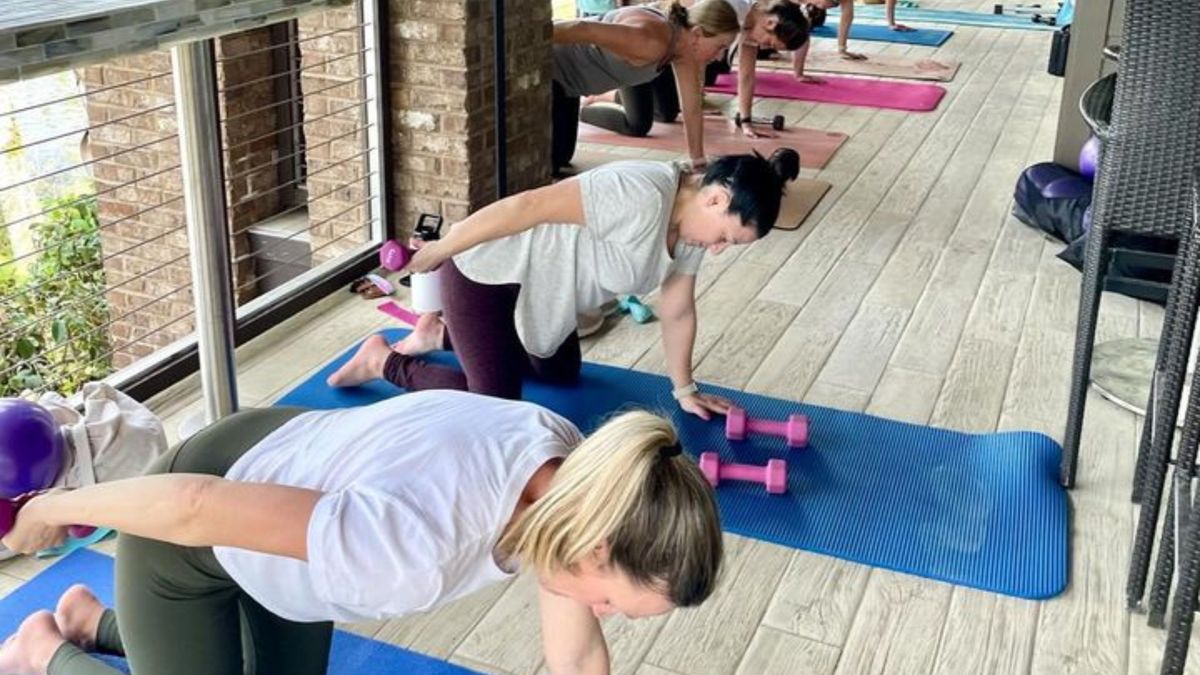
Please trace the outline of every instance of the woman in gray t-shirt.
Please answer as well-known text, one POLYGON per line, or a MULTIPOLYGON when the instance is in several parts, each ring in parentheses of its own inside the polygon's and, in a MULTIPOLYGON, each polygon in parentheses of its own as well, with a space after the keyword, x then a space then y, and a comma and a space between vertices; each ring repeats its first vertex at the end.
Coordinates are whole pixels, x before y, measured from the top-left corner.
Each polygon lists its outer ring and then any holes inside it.
POLYGON ((444 321, 425 325, 392 347, 379 335, 372 336, 328 381, 331 386, 353 386, 380 377, 408 390, 450 388, 513 399, 520 398, 522 378, 528 373, 555 384, 575 384, 582 366, 575 316, 622 295, 660 291, 657 312, 661 320, 664 351, 675 397, 683 409, 707 419, 711 412, 724 413, 729 403, 698 391, 692 377, 692 352, 696 332, 695 277, 705 250, 717 255, 729 245, 748 244, 767 234, 776 222, 785 185, 799 174, 799 154, 784 147, 768 160, 757 154, 721 156, 700 173, 678 163, 637 160, 610 163, 553 185, 530 190, 490 204, 453 227, 446 238, 423 245, 406 270, 424 273, 440 267, 444 321), (463 369, 436 365, 417 357, 436 349, 454 349, 463 369))

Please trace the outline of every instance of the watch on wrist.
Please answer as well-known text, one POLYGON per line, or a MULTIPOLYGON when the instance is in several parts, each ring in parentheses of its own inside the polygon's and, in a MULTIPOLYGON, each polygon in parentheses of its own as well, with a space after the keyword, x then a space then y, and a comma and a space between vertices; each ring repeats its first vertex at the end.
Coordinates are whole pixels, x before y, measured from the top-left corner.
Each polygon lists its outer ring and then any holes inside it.
POLYGON ((673 389, 672 394, 673 398, 678 401, 698 393, 698 385, 694 382, 689 383, 689 384, 673 389))

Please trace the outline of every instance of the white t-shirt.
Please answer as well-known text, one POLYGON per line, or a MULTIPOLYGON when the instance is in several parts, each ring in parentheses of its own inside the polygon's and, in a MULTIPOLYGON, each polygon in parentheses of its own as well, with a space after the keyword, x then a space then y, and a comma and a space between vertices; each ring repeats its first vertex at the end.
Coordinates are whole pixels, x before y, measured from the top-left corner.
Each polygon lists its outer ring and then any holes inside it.
POLYGON ((574 424, 538 405, 449 390, 432 390, 399 396, 367 407, 305 413, 292 419, 254 446, 225 474, 228 479, 303 487, 326 492, 316 505, 307 529, 308 562, 223 546, 213 549, 221 565, 250 596, 279 616, 295 621, 365 621, 401 616, 426 610, 513 575, 496 561, 494 549, 529 479, 547 460, 564 456, 583 439, 574 424))
POLYGON ((688 245, 679 237, 672 251, 667 248, 668 229, 683 166, 673 161, 625 160, 608 163, 578 175, 586 226, 546 223, 504 238, 486 242, 454 256, 454 262, 466 277, 481 284, 521 284, 513 320, 524 348, 536 357, 551 357, 576 328, 578 313, 594 309, 622 294, 641 295, 657 289, 671 274, 697 275, 706 249, 688 245))

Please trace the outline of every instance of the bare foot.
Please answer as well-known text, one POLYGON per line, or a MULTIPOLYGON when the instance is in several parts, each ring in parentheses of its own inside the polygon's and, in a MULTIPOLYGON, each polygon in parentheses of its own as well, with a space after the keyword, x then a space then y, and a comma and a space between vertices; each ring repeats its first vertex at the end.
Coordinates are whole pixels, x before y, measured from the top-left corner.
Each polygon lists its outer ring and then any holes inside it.
POLYGON ((382 377, 384 365, 391 350, 385 338, 381 335, 376 334, 367 338, 350 360, 327 378, 327 385, 334 387, 343 387, 356 386, 374 379, 382 377))
POLYGON ((55 622, 63 637, 68 641, 78 646, 85 651, 90 651, 95 647, 100 620, 105 610, 104 606, 94 594, 84 584, 77 584, 70 587, 60 598, 54 613, 55 622))
POLYGON ((889 26, 890 29, 897 32, 914 32, 915 29, 903 24, 896 23, 889 26))
POLYGON ((41 610, 26 618, 15 633, 0 648, 0 672, 4 675, 43 675, 54 654, 66 641, 56 626, 54 617, 49 611, 41 610))
POLYGON ((413 331, 405 338, 391 347, 392 350, 405 355, 414 356, 442 349, 444 344, 445 323, 435 314, 428 313, 421 315, 413 331))

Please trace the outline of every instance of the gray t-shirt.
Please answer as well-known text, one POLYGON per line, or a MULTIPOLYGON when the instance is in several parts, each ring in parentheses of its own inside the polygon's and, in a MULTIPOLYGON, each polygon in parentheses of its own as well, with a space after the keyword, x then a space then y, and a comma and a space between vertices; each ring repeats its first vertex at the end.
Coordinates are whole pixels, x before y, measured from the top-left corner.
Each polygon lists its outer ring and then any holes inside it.
MULTIPOLYGON (((554 79, 561 85, 568 96, 589 96, 652 81, 667 64, 674 54, 679 29, 671 23, 671 36, 667 54, 659 63, 636 66, 613 53, 594 44, 557 44, 553 45, 554 79)), ((613 10, 600 17, 589 19, 609 23, 616 23, 618 19, 630 13, 649 12, 663 19, 663 14, 655 8, 642 6, 632 6, 613 10)))
POLYGON ((585 225, 544 223, 518 234, 481 244, 454 257, 455 264, 464 275, 475 282, 494 285, 516 283, 521 285, 514 317, 517 333, 529 354, 549 358, 576 328, 576 313, 593 309, 620 295, 650 293, 672 274, 696 275, 706 249, 687 245, 679 238, 672 252, 667 252, 667 235, 682 168, 677 162, 631 160, 608 163, 579 175, 585 225))

